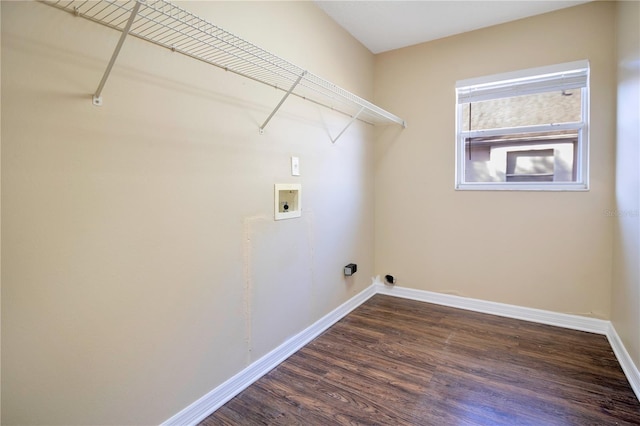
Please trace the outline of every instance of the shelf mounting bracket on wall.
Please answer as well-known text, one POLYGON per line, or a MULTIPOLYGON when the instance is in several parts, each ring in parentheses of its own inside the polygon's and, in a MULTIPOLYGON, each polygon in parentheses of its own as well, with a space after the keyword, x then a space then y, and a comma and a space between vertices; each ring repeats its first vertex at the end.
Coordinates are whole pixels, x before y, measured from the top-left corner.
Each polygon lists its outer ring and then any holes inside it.
POLYGON ((275 108, 260 127, 259 130, 260 134, 264 134, 264 129, 271 119, 279 109, 288 97, 293 91, 300 82, 304 76, 307 72, 305 69, 300 75, 280 101, 275 108))
POLYGON ((101 93, 126 37, 129 35, 175 52, 282 91, 287 93, 259 129, 261 133, 286 99, 292 95, 350 117, 351 121, 332 142, 336 141, 356 120, 373 125, 382 124, 398 124, 406 128, 406 123, 403 119, 344 89, 213 24, 176 5, 164 0, 38 0, 41 2, 121 32, 120 39, 93 99, 95 105, 102 105, 101 93))
POLYGON ((130 15, 118 41, 111 58, 95 93, 93 97, 93 104, 100 107, 102 104, 102 99, 101 94, 104 87, 117 58, 126 38, 130 31, 132 25, 140 8, 141 0, 137 0, 134 5, 130 15))
POLYGON ((343 129, 335 138, 331 138, 332 143, 336 144, 336 142, 342 135, 351 125, 351 124, 357 120, 360 114, 364 111, 365 107, 363 106, 351 119, 343 129))

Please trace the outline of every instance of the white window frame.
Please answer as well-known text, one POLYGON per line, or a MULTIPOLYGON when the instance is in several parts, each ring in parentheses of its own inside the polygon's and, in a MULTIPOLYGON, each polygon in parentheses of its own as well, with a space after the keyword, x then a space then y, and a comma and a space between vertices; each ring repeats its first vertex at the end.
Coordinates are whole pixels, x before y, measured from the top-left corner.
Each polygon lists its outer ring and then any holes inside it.
POLYGON ((590 69, 588 60, 572 62, 505 73, 458 81, 456 85, 456 149, 455 190, 522 190, 545 191, 584 191, 589 190, 589 78, 590 69), (576 164, 576 182, 465 182, 465 142, 466 138, 551 131, 576 130, 578 135, 576 164), (551 124, 495 129, 468 131, 463 130, 462 114, 464 105, 478 101, 530 94, 575 89, 582 90, 582 121, 573 123, 551 124))

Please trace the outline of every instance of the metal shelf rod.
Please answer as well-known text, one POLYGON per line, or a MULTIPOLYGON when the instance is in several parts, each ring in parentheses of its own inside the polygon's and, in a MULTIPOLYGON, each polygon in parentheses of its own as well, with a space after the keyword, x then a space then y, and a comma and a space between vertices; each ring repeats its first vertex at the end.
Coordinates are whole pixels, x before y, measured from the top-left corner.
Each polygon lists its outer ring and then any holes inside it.
POLYGON ((104 87, 121 49, 139 10, 140 6, 140 2, 136 2, 127 21, 125 28, 124 28, 114 51, 105 71, 96 91, 93 97, 93 104, 97 106, 102 106, 102 101, 101 94, 104 87))
POLYGON ((126 37, 130 35, 192 58, 283 91, 284 96, 260 128, 261 133, 288 97, 292 95, 349 116, 351 120, 333 141, 337 140, 356 119, 371 124, 399 124, 406 128, 406 122, 393 114, 340 87, 285 60, 165 0, 39 0, 45 3, 122 32, 120 39, 94 97, 94 103, 100 104, 102 91, 126 37))
POLYGON ((331 139, 332 143, 336 144, 336 142, 342 135, 351 125, 365 109, 364 105, 359 111, 359 112, 352 117, 352 118, 339 134, 334 138, 331 139))
POLYGON ((306 73, 306 71, 303 71, 299 77, 280 101, 273 111, 271 113, 267 118, 264 123, 260 126, 259 130, 261 134, 264 132, 265 127, 274 115, 277 112, 284 102, 293 91, 295 88, 299 83, 306 73))

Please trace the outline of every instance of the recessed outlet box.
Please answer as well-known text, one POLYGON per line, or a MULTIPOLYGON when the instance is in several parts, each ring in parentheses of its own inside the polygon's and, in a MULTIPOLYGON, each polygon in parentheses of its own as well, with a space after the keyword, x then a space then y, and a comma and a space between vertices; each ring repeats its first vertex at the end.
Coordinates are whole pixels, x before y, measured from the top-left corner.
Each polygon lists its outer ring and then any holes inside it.
POLYGON ((301 215, 301 184, 275 184, 274 197, 275 201, 274 204, 274 219, 279 220, 300 217, 301 215))

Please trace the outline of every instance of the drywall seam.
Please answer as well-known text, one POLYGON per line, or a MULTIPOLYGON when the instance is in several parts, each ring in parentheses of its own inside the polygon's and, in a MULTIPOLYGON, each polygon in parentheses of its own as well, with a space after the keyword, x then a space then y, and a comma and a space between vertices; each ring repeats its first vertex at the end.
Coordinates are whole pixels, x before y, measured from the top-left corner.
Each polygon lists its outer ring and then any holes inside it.
POLYGON ((270 352, 254 362, 247 367, 169 419, 162 423, 162 426, 178 426, 195 425, 219 408, 232 398, 285 360, 312 340, 371 297, 376 293, 375 286, 372 285, 344 303, 270 352))
POLYGON ((314 270, 315 260, 314 220, 313 211, 305 209, 303 218, 304 217, 307 224, 306 228, 308 245, 310 260, 310 275, 311 279, 312 293, 315 297, 312 297, 310 303, 311 312, 313 313, 317 312, 318 307, 316 301, 320 299, 316 293, 320 288, 316 283, 315 268, 314 270))
POLYGON ((251 281, 250 266, 251 262, 250 249, 251 240, 250 235, 250 218, 245 218, 243 222, 243 276, 244 280, 243 299, 244 310, 243 315, 245 324, 244 331, 244 338, 247 349, 246 354, 246 361, 247 365, 250 364, 251 356, 251 285, 251 281))
POLYGON ((253 286, 252 265, 252 234, 253 224, 259 221, 269 221, 273 218, 263 215, 245 217, 243 221, 243 271, 244 287, 243 296, 244 300, 245 342, 247 347, 246 358, 246 365, 252 364, 253 359, 253 341, 252 318, 253 307, 252 303, 254 290, 253 286))
POLYGON ((258 220, 265 220, 263 216, 244 217, 243 224, 243 269, 244 287, 243 296, 244 300, 245 342, 247 347, 246 358, 246 364, 249 365, 252 361, 252 310, 252 298, 253 286, 251 270, 251 250, 252 234, 251 236, 252 223, 258 220))

